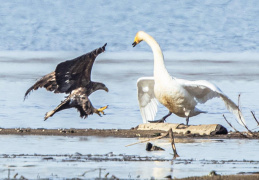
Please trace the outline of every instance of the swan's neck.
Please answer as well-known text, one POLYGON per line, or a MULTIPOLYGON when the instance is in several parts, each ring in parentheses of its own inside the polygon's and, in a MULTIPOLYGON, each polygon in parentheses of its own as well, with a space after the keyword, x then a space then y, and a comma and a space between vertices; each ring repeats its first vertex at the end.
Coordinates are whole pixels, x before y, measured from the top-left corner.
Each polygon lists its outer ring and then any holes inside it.
POLYGON ((164 59, 162 51, 159 45, 154 39, 154 38, 147 34, 144 35, 146 36, 142 39, 147 42, 147 43, 151 48, 153 52, 154 60, 154 75, 155 81, 163 79, 168 79, 166 78, 170 77, 170 76, 168 72, 165 67, 164 63, 164 59))

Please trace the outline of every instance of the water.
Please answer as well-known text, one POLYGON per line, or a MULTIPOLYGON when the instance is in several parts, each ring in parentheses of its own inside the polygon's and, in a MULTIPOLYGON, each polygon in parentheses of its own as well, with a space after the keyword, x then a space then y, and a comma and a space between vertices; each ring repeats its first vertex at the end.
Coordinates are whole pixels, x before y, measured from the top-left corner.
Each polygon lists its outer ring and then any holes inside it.
MULTIPOLYGON (((106 42, 110 45, 109 50, 116 52, 119 51, 128 51, 132 49, 131 44, 137 31, 143 30, 151 34, 158 40, 164 50, 172 50, 176 52, 242 52, 247 51, 254 52, 258 52, 259 34, 259 22, 256 20, 259 15, 259 2, 256 0, 245 1, 239 0, 231 0, 205 1, 195 0, 162 2, 153 0, 148 3, 145 1, 118 1, 104 2, 100 0, 95 0, 85 1, 81 0, 73 1, 54 1, 48 0, 39 2, 28 0, 22 1, 18 0, 12 1, 7 1, 1 0, 0 15, 0 50, 59 51, 83 51, 95 48, 106 42)), ((136 51, 149 50, 149 47, 145 45, 136 51)))
MULTIPOLYGON (((127 128, 135 126, 141 122, 136 95, 136 82, 139 77, 153 75, 153 63, 151 49, 146 43, 142 43, 133 49, 131 45, 137 31, 143 30, 155 37, 163 49, 168 70, 175 77, 193 80, 202 79, 209 80, 217 85, 232 99, 236 102, 238 94, 242 92, 242 104, 246 118, 251 119, 250 110, 258 111, 258 96, 256 92, 258 88, 259 30, 259 22, 255 21, 259 15, 257 10, 259 6, 258 1, 227 0, 213 1, 174 1, 163 3, 156 1, 148 3, 144 1, 114 1, 110 2, 96 1, 18 1, 1 1, 0 14, 0 85, 1 89, 0 100, 0 119, 1 127, 34 127, 57 128, 61 127, 102 128, 127 128), (93 68, 92 80, 104 82, 110 89, 110 93, 97 92, 90 97, 96 107, 108 105, 107 116, 100 118, 95 115, 85 120, 81 120, 75 110, 67 110, 57 114, 46 122, 42 121, 45 113, 54 108, 64 99, 64 95, 59 95, 40 90, 31 94, 27 100, 23 103, 23 94, 37 79, 54 70, 58 63, 78 56, 103 45, 106 41, 108 43, 107 52, 99 56, 93 68)), ((221 115, 227 113, 220 100, 209 102, 201 110, 208 110, 210 114, 202 115, 192 118, 190 122, 195 124, 206 123, 221 123, 226 125, 221 115)), ((169 122, 183 122, 182 118, 174 116, 169 118, 169 122)), ((167 110, 161 106, 157 118, 163 117, 167 110)), ((251 127, 256 126, 252 122, 248 122, 251 127)))
POLYGON ((235 174, 243 171, 248 172, 257 171, 259 160, 257 155, 258 147, 253 145, 259 141, 257 140, 198 140, 184 141, 176 139, 176 146, 180 157, 172 162, 172 152, 171 145, 168 139, 157 140, 153 143, 165 149, 165 151, 149 152, 145 151, 145 143, 127 147, 125 145, 139 141, 134 138, 110 138, 88 137, 29 136, 25 136, 5 135, 1 137, 0 168, 0 178, 7 178, 9 168, 11 178, 17 173, 29 179, 44 178, 95 178, 99 177, 99 169, 102 168, 101 177, 110 172, 109 178, 113 175, 119 178, 134 178, 148 179, 152 178, 160 179, 170 175, 177 178, 202 175, 206 175, 213 170, 222 175, 231 174, 235 174), (133 160, 121 160, 127 156, 132 156, 133 160), (94 157, 98 160, 90 160, 89 157, 94 157), (143 159, 155 159, 145 161, 143 159), (45 159, 51 157, 54 159, 45 159), (140 156, 142 161, 138 160, 140 156), (84 172, 88 172, 83 176, 84 172), (249 153, 246 152, 249 148, 249 153))
MULTIPOLYGON (((105 111, 107 115, 100 117, 96 115, 89 116, 87 119, 81 119, 78 112, 74 109, 65 110, 56 114, 46 121, 43 121, 45 113, 53 109, 63 100, 65 95, 61 94, 55 94, 42 89, 32 92, 27 99, 23 101, 24 92, 38 79, 43 75, 48 73, 55 69, 56 64, 67 59, 80 55, 80 53, 72 53, 67 52, 61 56, 59 52, 54 52, 47 54, 40 52, 36 52, 29 54, 26 52, 15 52, 16 57, 4 52, 0 53, 1 68, 0 66, 1 74, 0 84, 2 88, 0 98, 1 103, 0 120, 1 127, 8 128, 24 127, 39 128, 129 128, 137 126, 142 121, 139 110, 137 99, 137 95, 136 82, 139 77, 153 75, 153 66, 152 53, 136 53, 135 58, 130 58, 135 52, 120 54, 120 59, 113 58, 117 53, 106 52, 98 57, 93 67, 92 78, 95 81, 100 81, 105 83, 109 89, 109 93, 102 91, 97 91, 89 97, 96 108, 109 104, 109 108, 105 111), (145 64, 145 66, 138 66, 141 64, 145 64)), ((259 88, 258 73, 259 62, 252 60, 197 60, 187 59, 177 60, 177 55, 173 56, 169 52, 165 54, 166 64, 169 72, 176 77, 193 80, 204 79, 208 80, 219 86, 233 101, 237 102, 238 93, 241 93, 241 105, 249 127, 253 129, 256 125, 250 113, 251 110, 258 112, 257 90, 259 88)), ((228 112, 223 103, 220 99, 214 99, 198 107, 210 113, 202 114, 190 119, 190 124, 202 124, 219 123, 229 128, 222 116, 223 113, 227 116, 228 120, 232 122, 234 126, 243 130, 236 122, 234 116, 228 112)), ((173 115, 168 118, 168 122, 184 123, 185 119, 173 115)), ((159 118, 167 113, 167 109, 160 105, 157 118, 159 118)))
MULTIPOLYGON (((142 43, 133 49, 131 45, 137 31, 143 30, 151 34, 159 43, 164 52, 166 66, 172 76, 193 80, 203 79, 211 81, 217 85, 232 99, 237 103, 237 95, 241 93, 242 107, 251 127, 256 126, 251 119, 250 110, 258 111, 258 95, 259 41, 259 22, 255 21, 259 14, 257 10, 259 6, 258 1, 227 0, 213 1, 174 1, 163 3, 156 1, 148 3, 144 1, 114 1, 110 2, 96 1, 22 1, 1 1, 0 14, 0 85, 1 89, 0 100, 0 119, 1 127, 11 127, 78 128, 128 128, 138 125, 141 121, 136 95, 136 82, 139 77, 153 75, 153 59, 150 47, 146 43, 142 43), (78 117, 78 113, 73 109, 58 113, 46 122, 42 121, 46 112, 53 109, 64 99, 64 95, 54 94, 41 90, 32 93, 27 100, 23 102, 24 92, 38 79, 48 73, 53 71, 58 63, 78 56, 103 45, 107 41, 107 52, 99 56, 93 68, 92 75, 92 80, 104 82, 110 90, 108 94, 104 92, 96 92, 90 97, 95 107, 109 105, 106 116, 100 118, 95 115, 83 120, 78 117)), ((209 111, 209 114, 200 115, 189 120, 192 124, 221 123, 227 126, 222 117, 223 112, 232 123, 234 118, 228 113, 220 100, 213 100, 200 108, 209 111)), ((168 119, 169 122, 185 122, 182 118, 173 116, 168 119)), ((157 118, 166 114, 167 110, 161 106, 157 118)))
MULTIPOLYGON (((227 0, 211 1, 172 1, 168 2, 152 1, 113 1, 109 2, 97 1, 34 1, 24 0, 6 1, 0 0, 0 127, 7 128, 29 127, 34 128, 128 128, 134 127, 142 122, 138 106, 136 82, 139 77, 152 76, 153 72, 153 59, 150 47, 145 43, 141 43, 133 49, 131 45, 137 31, 144 30, 153 36, 159 43, 164 53, 166 67, 172 76, 192 80, 202 79, 211 81, 233 100, 237 102, 238 93, 241 93, 241 106, 249 127, 253 129, 256 125, 249 111, 255 111, 257 118, 259 111, 258 91, 259 87, 259 20, 258 1, 227 0), (45 113, 53 109, 63 100, 65 95, 59 94, 54 94, 43 89, 32 92, 27 100, 23 101, 24 93, 37 79, 54 70, 57 64, 65 60, 73 58, 101 46, 107 42, 107 52, 99 55, 92 70, 92 80, 104 82, 110 90, 108 94, 100 90, 89 97, 95 107, 110 106, 105 111, 107 115, 100 117, 93 115, 85 119, 81 119, 75 109, 66 110, 56 114, 47 121, 43 121, 45 113)), ((199 141, 189 144, 181 144, 177 145, 182 159, 171 165, 171 162, 126 162, 122 163, 106 162, 88 164, 76 162, 57 163, 52 161, 44 161, 40 158, 31 158, 27 165, 37 165, 30 168, 24 165, 26 157, 2 163, 0 168, 5 172, 9 165, 15 165, 18 170, 36 179, 37 174, 30 174, 40 167, 40 175, 47 177, 54 176, 51 172, 52 168, 58 165, 56 171, 60 174, 77 176, 84 171, 102 167, 120 177, 150 177, 150 167, 155 178, 170 175, 172 168, 174 177, 182 177, 189 172, 193 175, 203 175, 208 174, 208 170, 217 170, 225 174, 232 174, 242 171, 256 171, 253 164, 249 165, 242 162, 237 164, 229 163, 219 166, 210 164, 210 159, 225 160, 258 160, 256 155, 251 149, 257 150, 257 141, 233 140, 224 140, 224 144, 213 141, 204 143, 199 141), (127 165, 133 172, 120 171, 121 165, 127 165), (187 168, 184 162, 189 159, 195 159, 187 168), (191 147, 195 153, 189 152, 191 147), (250 153, 245 153, 248 147, 250 153), (220 152, 214 150, 221 148, 220 152)), ((143 152, 143 145, 137 145, 133 149, 118 147, 122 151, 114 151, 113 144, 129 144, 136 139, 97 139, 108 147, 101 152, 100 143, 95 143, 91 140, 82 142, 79 137, 54 137, 54 140, 49 137, 27 136, 1 136, 1 154, 9 154, 32 153, 47 154, 51 152, 70 153, 80 152, 84 154, 91 153, 90 149, 86 148, 89 143, 102 154, 112 151, 117 154, 133 152, 137 155, 148 155, 143 152), (14 145, 9 142, 19 143, 19 147, 14 145)), ((233 115, 227 111, 220 99, 214 99, 198 107, 210 113, 200 115, 190 119, 190 124, 204 124, 219 123, 231 130, 223 118, 223 113, 238 130, 245 130, 235 120, 233 115)), ((167 122, 184 123, 185 119, 172 115, 167 122)), ((168 111, 160 104, 157 118, 164 116, 168 111)), ((153 153, 157 156, 169 158, 162 153, 153 153)), ((97 177, 95 170, 91 177, 97 177)))

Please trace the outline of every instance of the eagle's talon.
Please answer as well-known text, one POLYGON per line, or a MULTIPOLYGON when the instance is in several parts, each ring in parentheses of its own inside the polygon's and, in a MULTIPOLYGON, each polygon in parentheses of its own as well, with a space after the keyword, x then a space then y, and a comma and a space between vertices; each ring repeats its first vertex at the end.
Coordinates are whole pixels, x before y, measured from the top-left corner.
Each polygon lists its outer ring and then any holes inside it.
POLYGON ((108 108, 108 104, 107 106, 102 107, 98 109, 97 110, 97 114, 101 117, 102 117, 101 114, 104 115, 105 115, 104 110, 108 108))

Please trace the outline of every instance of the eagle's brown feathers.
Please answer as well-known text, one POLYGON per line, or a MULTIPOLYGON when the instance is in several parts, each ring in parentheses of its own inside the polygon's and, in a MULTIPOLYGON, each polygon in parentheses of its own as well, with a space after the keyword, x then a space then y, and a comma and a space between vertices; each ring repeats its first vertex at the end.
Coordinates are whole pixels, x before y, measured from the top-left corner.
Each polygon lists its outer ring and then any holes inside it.
POLYGON ((31 91, 36 90, 39 88, 44 88, 49 91, 56 93, 69 93, 69 95, 59 106, 45 115, 45 120, 49 117, 53 116, 57 112, 69 108, 76 108, 80 113, 80 117, 85 118, 89 115, 94 113, 101 114, 106 107, 97 110, 93 106, 90 101, 88 97, 91 93, 101 89, 108 92, 108 88, 102 83, 96 82, 91 81, 91 72, 93 64, 97 56, 101 53, 105 51, 106 44, 102 47, 98 48, 92 51, 74 59, 63 62, 57 65, 55 71, 48 74, 44 76, 26 91, 24 98, 25 99, 31 91))
POLYGON ((58 90, 58 85, 56 81, 55 71, 53 72, 52 72, 44 76, 39 80, 32 86, 27 90, 24 97, 25 100, 27 96, 28 96, 31 91, 36 90, 39 88, 45 87, 44 88, 49 91, 53 91, 55 93, 61 93, 58 90))
POLYGON ((24 98, 25 99, 32 90, 36 90, 43 87, 47 90, 49 91, 53 91, 55 93, 69 93, 75 89, 79 88, 80 87, 89 87, 90 84, 95 83, 91 81, 91 72, 93 64, 97 56, 101 53, 105 51, 105 47, 107 43, 102 47, 98 48, 90 52, 71 60, 68 60, 57 65, 55 71, 44 76, 39 80, 31 87, 26 91, 24 98))

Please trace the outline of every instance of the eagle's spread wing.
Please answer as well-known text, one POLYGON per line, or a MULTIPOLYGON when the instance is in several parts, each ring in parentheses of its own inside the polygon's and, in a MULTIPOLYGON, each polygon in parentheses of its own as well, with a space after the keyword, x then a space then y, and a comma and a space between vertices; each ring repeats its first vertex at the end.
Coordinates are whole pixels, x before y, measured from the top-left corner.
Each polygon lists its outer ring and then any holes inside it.
POLYGON ((104 46, 94 50, 93 51, 76 58, 75 59, 66 61, 59 64, 57 66, 55 71, 56 75, 56 79, 58 86, 58 91, 68 93, 75 89, 79 87, 86 86, 91 80, 91 73, 92 67, 96 57, 101 53, 105 51, 105 47, 107 44, 107 42, 104 46))
POLYGON ((105 51, 105 47, 107 43, 102 47, 98 48, 94 50, 93 51, 71 60, 66 61, 59 64, 57 66, 55 71, 44 76, 26 91, 24 98, 25 99, 32 90, 36 90, 43 87, 47 89, 46 90, 50 91, 54 91, 54 93, 69 93, 73 90, 79 87, 83 87, 87 85, 91 80, 91 71, 95 58, 101 53, 105 51))
POLYGON ((239 123, 244 126, 246 123, 244 118, 241 112, 236 104, 221 91, 218 87, 213 84, 209 82, 204 80, 192 81, 185 80, 181 79, 177 79, 178 83, 182 85, 182 87, 188 91, 190 95, 191 95, 200 103, 204 103, 209 100, 215 97, 220 97, 223 101, 226 107, 229 111, 235 115, 239 123))
POLYGON ((138 95, 138 100, 141 114, 143 121, 143 123, 148 123, 146 122, 154 120, 155 116, 157 112, 157 108, 158 102, 156 98, 155 99, 154 88, 154 78, 152 77, 142 77, 137 80, 138 95))
POLYGON ((36 90, 39 88, 43 88, 42 87, 46 88, 46 90, 50 91, 54 91, 54 93, 61 93, 58 90, 58 86, 56 81, 55 72, 52 72, 44 76, 39 80, 32 86, 26 91, 24 98, 25 99, 31 91, 36 90))

